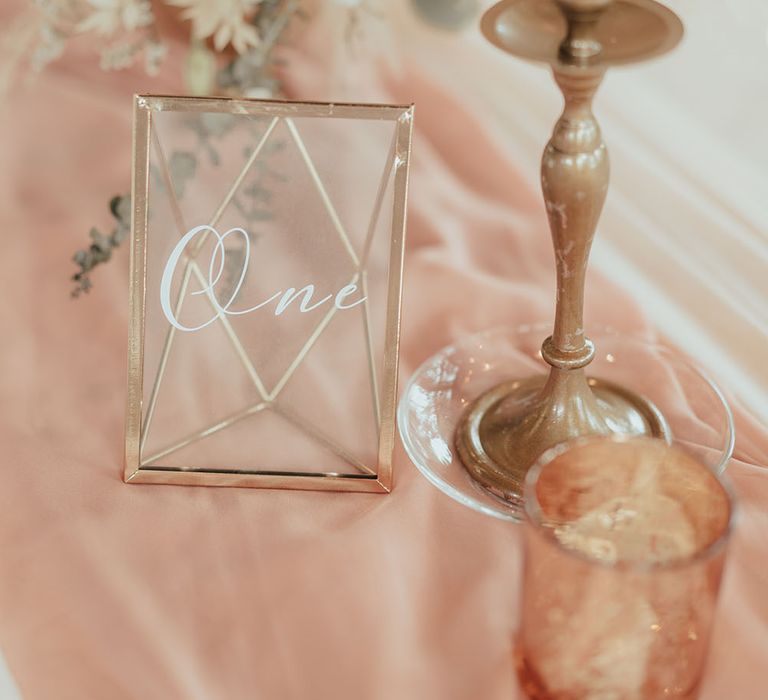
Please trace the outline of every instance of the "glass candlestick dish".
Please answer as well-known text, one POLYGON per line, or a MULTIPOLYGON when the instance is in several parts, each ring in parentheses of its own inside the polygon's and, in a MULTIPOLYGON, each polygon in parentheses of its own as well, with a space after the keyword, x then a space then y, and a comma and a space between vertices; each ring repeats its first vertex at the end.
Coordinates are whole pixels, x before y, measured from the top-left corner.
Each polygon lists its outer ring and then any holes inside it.
MULTIPOLYGON (((532 324, 513 329, 500 328, 460 339, 431 357, 416 370, 402 394, 398 410, 398 425, 402 441, 410 458, 424 476, 442 491, 464 505, 497 518, 513 521, 521 521, 523 499, 512 501, 498 497, 477 482, 464 467, 455 448, 454 436, 470 405, 494 387, 516 382, 546 380, 549 368, 540 351, 540 339, 547 324, 532 324)), ((650 410, 662 414, 670 432, 670 442, 704 462, 715 474, 725 470, 734 448, 734 430, 731 412, 719 388, 706 374, 678 352, 655 342, 606 329, 594 328, 596 353, 586 376, 587 384, 622 387, 641 397, 650 410)))

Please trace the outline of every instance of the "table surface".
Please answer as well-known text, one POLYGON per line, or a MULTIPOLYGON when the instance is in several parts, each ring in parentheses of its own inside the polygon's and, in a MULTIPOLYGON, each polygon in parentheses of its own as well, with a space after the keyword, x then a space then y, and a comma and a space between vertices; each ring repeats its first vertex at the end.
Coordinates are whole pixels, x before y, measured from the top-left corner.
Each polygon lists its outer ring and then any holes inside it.
MULTIPOLYGON (((69 298, 72 253, 84 244, 90 225, 109 226, 108 198, 129 186, 131 93, 180 91, 180 55, 173 51, 167 73, 153 80, 136 71, 101 73, 83 45, 37 77, 13 81, 0 114, 0 201, 6 246, 0 258, 3 380, 0 386, 0 442, 4 449, 0 512, 0 649, 23 697, 30 700, 191 698, 457 698, 519 698, 511 663, 512 636, 518 619, 519 530, 456 505, 421 478, 398 446, 394 490, 387 496, 158 486, 127 486, 121 481, 127 327, 127 251, 94 276, 95 290, 78 302, 69 298)), ((550 245, 540 199, 515 156, 515 137, 490 123, 485 112, 415 61, 386 66, 357 61, 347 84, 328 63, 327 24, 309 24, 300 50, 287 51, 286 88, 292 97, 417 102, 405 286, 401 375, 405 379, 420 362, 459 335, 498 325, 534 322, 551 317, 553 276, 550 245)), ((702 700, 763 700, 768 674, 768 432, 744 411, 737 409, 737 455, 729 470, 741 503, 702 700)), ((629 294, 594 272, 587 293, 587 321, 652 336, 656 332, 629 294)))

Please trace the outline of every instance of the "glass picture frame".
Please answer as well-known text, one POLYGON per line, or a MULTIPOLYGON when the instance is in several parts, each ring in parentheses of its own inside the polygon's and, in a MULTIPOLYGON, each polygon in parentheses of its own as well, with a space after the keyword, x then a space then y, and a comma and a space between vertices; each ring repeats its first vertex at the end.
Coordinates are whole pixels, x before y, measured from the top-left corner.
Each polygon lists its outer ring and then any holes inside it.
POLYGON ((413 117, 413 105, 372 105, 141 95, 134 98, 134 130, 128 378, 124 481, 142 483, 386 492, 391 490, 407 191, 413 117))

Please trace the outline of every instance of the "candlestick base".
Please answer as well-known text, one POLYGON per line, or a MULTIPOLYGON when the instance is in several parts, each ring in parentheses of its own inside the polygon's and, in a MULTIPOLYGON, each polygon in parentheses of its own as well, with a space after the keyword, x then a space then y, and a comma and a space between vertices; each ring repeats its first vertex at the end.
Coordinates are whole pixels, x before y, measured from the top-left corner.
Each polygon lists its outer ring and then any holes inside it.
POLYGON ((549 374, 505 382, 481 395, 467 410, 457 426, 455 444, 460 460, 475 480, 495 495, 515 504, 522 503, 523 482, 528 469, 545 450, 561 442, 588 434, 621 434, 655 436, 671 442, 671 429, 659 409, 649 400, 613 382, 586 377, 582 370, 553 370, 549 374))
MULTIPOLYGON (((488 488, 465 465, 456 446, 469 415, 479 416, 481 446, 490 444, 482 437, 495 426, 508 439, 499 441, 500 458, 493 450, 493 459, 503 460, 508 448, 512 457, 533 431, 514 433, 514 425, 524 425, 521 420, 510 422, 510 432, 504 432, 509 418, 530 414, 536 398, 551 379, 552 370, 541 356, 541 339, 551 324, 547 323, 511 329, 504 328, 464 337, 439 351, 416 370, 404 390, 398 409, 398 425, 405 451, 419 470, 431 483, 457 501, 484 514, 515 522, 522 517, 521 503, 498 496, 488 488), (483 402, 495 409, 479 410, 483 402)), ((595 344, 595 355, 582 378, 589 392, 590 409, 571 410, 568 415, 591 419, 594 406, 605 424, 614 431, 638 434, 665 429, 675 442, 719 473, 725 469, 733 450, 734 438, 732 418, 726 402, 716 385, 678 352, 646 340, 593 326, 591 337, 595 344)), ((542 420, 545 427, 555 421, 542 420)), ((528 461, 520 455, 519 464, 528 461)), ((558 380, 558 392, 564 388, 558 380)))

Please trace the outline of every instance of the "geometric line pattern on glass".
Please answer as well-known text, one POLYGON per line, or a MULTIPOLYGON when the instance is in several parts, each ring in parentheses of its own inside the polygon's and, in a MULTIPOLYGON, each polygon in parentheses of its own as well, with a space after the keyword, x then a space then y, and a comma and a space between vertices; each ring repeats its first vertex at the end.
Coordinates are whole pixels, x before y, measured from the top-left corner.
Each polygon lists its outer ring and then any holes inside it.
MULTIPOLYGON (((395 434, 395 410, 407 192, 414 105, 368 105, 266 101, 231 98, 201 98, 147 95, 134 97, 133 159, 132 166, 133 213, 130 258, 128 373, 124 478, 126 482, 381 492, 390 491, 395 434), (289 378, 284 375, 270 391, 261 382, 260 400, 178 440, 153 456, 156 460, 179 449, 181 443, 190 444, 266 409, 284 419, 358 469, 359 473, 319 473, 296 471, 243 470, 142 465, 141 450, 154 408, 143 413, 144 344, 147 271, 147 247, 150 150, 162 151, 153 124, 152 112, 212 113, 265 117, 272 117, 272 130, 283 118, 301 153, 303 141, 292 117, 394 121, 394 134, 366 238, 352 279, 368 297, 367 261, 373 234, 390 175, 394 168, 391 225, 386 283, 384 340, 381 384, 377 378, 368 304, 362 305, 364 333, 378 435, 378 456, 375 470, 367 467, 308 422, 276 401, 289 378)), ((175 300, 179 309, 192 278, 203 287, 207 285, 194 256, 205 242, 199 238, 189 251, 181 282, 184 289, 175 300)), ((260 378, 230 324, 223 320, 222 325, 258 391, 260 378)), ((172 326, 167 330, 150 398, 154 404, 176 330, 172 326)), ((308 171, 322 199, 325 192, 327 214, 334 220, 335 209, 312 161, 302 154, 308 171)), ((250 168, 245 166, 212 217, 214 224, 220 219, 250 168)), ((352 261, 357 254, 336 215, 334 228, 352 261)), ((186 231, 178 200, 173 214, 180 232, 186 231)), ((305 343, 295 362, 293 372, 312 347, 305 343)), ((314 330, 318 338, 331 319, 323 319, 314 330)), ((174 190, 168 184, 167 161, 163 175, 169 194, 174 190)))
MULTIPOLYGON (((284 418, 305 434, 363 473, 375 476, 375 472, 341 445, 304 419, 277 403, 279 395, 335 315, 336 307, 332 306, 317 325, 272 390, 268 391, 225 314, 219 311, 196 259, 204 244, 209 232, 205 231, 185 257, 185 266, 174 312, 178 319, 185 299, 191 272, 201 286, 207 288, 206 296, 217 315, 262 400, 178 440, 146 457, 143 452, 171 348, 177 331, 176 327, 169 323, 157 371, 150 394, 146 416, 142 424, 141 451, 141 466, 149 466, 154 462, 261 411, 270 410, 284 418)), ((364 332, 372 405, 377 431, 380 426, 380 403, 378 381, 374 358, 368 296, 366 267, 383 200, 396 159, 397 130, 393 128, 393 134, 365 236, 361 257, 357 255, 296 125, 293 119, 286 117, 284 121, 338 236, 355 269, 349 284, 360 283, 365 299, 362 303, 364 332)), ((213 215, 209 225, 214 228, 225 212, 281 119, 275 116, 213 215)), ((167 160, 156 129, 151 129, 152 139, 180 238, 188 230, 171 178, 167 160)))

